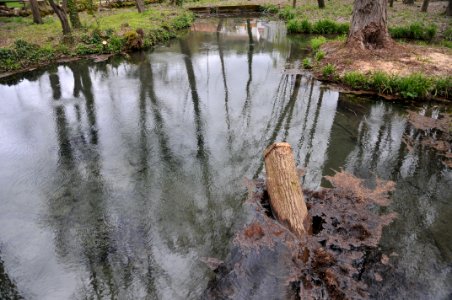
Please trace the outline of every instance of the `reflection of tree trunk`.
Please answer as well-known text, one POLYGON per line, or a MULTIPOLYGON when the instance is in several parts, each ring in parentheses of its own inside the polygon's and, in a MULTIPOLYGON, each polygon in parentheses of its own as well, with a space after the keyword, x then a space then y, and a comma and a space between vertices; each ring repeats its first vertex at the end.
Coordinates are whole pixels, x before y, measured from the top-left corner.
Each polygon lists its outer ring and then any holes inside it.
POLYGON ((200 161, 203 175, 204 185, 206 188, 206 192, 209 203, 211 198, 210 193, 211 179, 208 154, 206 148, 205 150, 205 145, 200 105, 200 99, 197 91, 196 80, 191 58, 191 52, 187 44, 186 40, 181 39, 180 42, 181 51, 184 55, 184 60, 186 68, 188 80, 191 92, 194 110, 195 126, 196 133, 197 139, 197 156, 200 161))
MULTIPOLYGON (((295 77, 295 79, 294 88, 291 96, 290 101, 295 101, 298 95, 301 82, 301 75, 297 74, 295 77)), ((286 119, 285 132, 284 137, 282 140, 282 141, 286 141, 290 127, 291 120, 293 115, 293 111, 295 106, 294 104, 293 107, 292 105, 288 114, 288 118, 286 119)))
POLYGON ((49 3, 54 11, 57 15, 61 23, 63 31, 63 35, 67 35, 71 33, 71 30, 68 19, 67 20, 66 12, 58 5, 53 1, 55 0, 49 0, 49 3))
MULTIPOLYGON (((281 128, 283 122, 289 112, 293 112, 293 106, 294 106, 297 99, 298 94, 300 85, 301 78, 301 74, 297 74, 296 77, 295 82, 299 84, 294 84, 294 89, 288 102, 287 103, 278 119, 273 132, 268 141, 266 147, 274 143, 276 139, 281 128)), ((261 162, 253 178, 257 178, 257 177, 260 173, 262 170, 263 166, 263 162, 261 162)), ((288 75, 283 75, 286 76, 288 75)))
POLYGON ((30 7, 32 12, 33 18, 33 22, 37 24, 41 24, 43 23, 40 12, 39 7, 37 1, 38 0, 30 0, 30 7))
MULTIPOLYGON (((313 120, 313 125, 310 132, 308 137, 309 145, 308 149, 313 150, 312 148, 312 144, 314 136, 316 125, 318 121, 320 110, 321 105, 322 103, 324 91, 322 90, 324 89, 320 89, 319 99, 315 113, 314 122, 313 120)), ((310 153, 308 152, 305 158, 305 162, 304 166, 309 161, 310 153)))
MULTIPOLYGON (((69 167, 69 168, 73 167, 73 157, 67 125, 67 122, 65 114, 64 106, 60 105, 56 105, 54 108, 55 112, 55 116, 58 142, 59 146, 59 158, 63 164, 69 167)), ((50 74, 49 77, 51 87, 54 100, 59 100, 61 97, 61 89, 59 77, 57 74, 50 74)))
POLYGON ((247 55, 248 69, 248 78, 249 76, 246 86, 246 98, 242 111, 243 115, 247 113, 246 120, 247 126, 249 126, 251 111, 250 113, 251 106, 250 108, 251 102, 250 104, 251 99, 250 92, 250 88, 252 81, 252 63, 254 48, 254 44, 251 27, 250 20, 251 19, 247 19, 247 30, 248 34, 249 44, 247 55))
POLYGON ((3 299, 23 299, 19 293, 15 284, 13 280, 11 280, 8 274, 5 269, 3 260, 2 260, 0 256, 0 298, 3 299))
POLYGON ((82 63, 79 68, 80 68, 80 74, 82 86, 81 90, 85 98, 88 119, 90 130, 91 144, 96 145, 98 144, 98 137, 96 119, 96 114, 94 98, 92 91, 92 83, 89 71, 88 65, 82 63))
POLYGON ((225 115, 228 134, 228 140, 227 142, 230 153, 232 150, 232 141, 231 128, 229 110, 229 98, 225 67, 224 59, 223 46, 220 37, 220 32, 222 28, 223 24, 223 20, 224 19, 220 18, 216 33, 217 35, 217 41, 219 53, 221 67, 222 69, 222 73, 224 89, 225 99, 225 111, 226 117, 225 115))

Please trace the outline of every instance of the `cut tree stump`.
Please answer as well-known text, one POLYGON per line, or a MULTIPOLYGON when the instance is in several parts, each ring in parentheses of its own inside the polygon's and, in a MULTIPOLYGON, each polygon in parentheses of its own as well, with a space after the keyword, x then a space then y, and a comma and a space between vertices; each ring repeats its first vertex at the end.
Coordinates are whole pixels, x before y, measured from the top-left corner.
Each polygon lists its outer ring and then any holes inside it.
POLYGON ((284 142, 282 143, 274 143, 265 150, 264 155, 266 174, 267 188, 270 198, 270 204, 276 218, 282 223, 287 225, 291 231, 300 237, 308 233, 310 226, 310 220, 305 202, 296 168, 294 158, 290 144, 284 142))

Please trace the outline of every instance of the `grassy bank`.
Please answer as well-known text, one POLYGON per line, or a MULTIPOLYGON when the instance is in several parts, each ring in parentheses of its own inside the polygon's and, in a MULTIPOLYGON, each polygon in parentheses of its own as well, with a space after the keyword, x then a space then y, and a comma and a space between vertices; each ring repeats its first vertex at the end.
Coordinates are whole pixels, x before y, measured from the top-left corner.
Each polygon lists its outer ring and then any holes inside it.
POLYGON ((56 16, 48 16, 44 18, 44 24, 40 25, 33 24, 31 18, 0 18, 0 34, 2 38, 0 45, 0 72, 5 72, 17 70, 37 65, 49 63, 62 58, 96 54, 112 54, 146 48, 176 36, 177 32, 182 29, 190 26, 194 19, 192 14, 182 9, 178 8, 157 5, 147 8, 146 12, 139 14, 135 9, 129 8, 115 9, 97 13, 95 17, 84 13, 79 14, 84 28, 73 31, 71 43, 63 43, 63 37, 61 33, 61 26, 56 16))
MULTIPOLYGON (((432 99, 445 99, 452 100, 452 76, 447 71, 447 65, 442 75, 414 70, 410 70, 409 66, 406 67, 407 73, 396 73, 396 70, 386 71, 377 68, 365 71, 359 70, 352 65, 342 64, 344 60, 342 56, 335 56, 335 51, 329 51, 329 44, 341 44, 345 40, 345 36, 340 36, 333 41, 321 36, 311 38, 310 45, 312 52, 311 57, 303 59, 303 67, 306 69, 312 69, 318 79, 324 80, 341 84, 351 89, 375 92, 382 95, 388 95, 406 99, 415 99, 419 100, 432 99)), ((354 52, 356 60, 361 58, 354 52)), ((424 63, 421 59, 418 64, 424 63)), ((382 64, 389 62, 385 61, 382 64)), ((432 68, 428 66, 425 68, 432 68)))

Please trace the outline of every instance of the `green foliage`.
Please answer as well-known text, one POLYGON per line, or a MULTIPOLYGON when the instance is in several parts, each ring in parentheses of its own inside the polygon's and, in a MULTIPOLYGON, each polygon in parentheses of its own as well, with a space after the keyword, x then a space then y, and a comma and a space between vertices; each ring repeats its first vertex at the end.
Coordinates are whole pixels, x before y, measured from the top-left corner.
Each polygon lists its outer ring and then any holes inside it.
POLYGON ((312 67, 312 59, 307 57, 303 59, 302 64, 305 69, 311 69, 312 67))
POLYGON ((321 36, 313 38, 310 41, 311 48, 315 51, 317 51, 320 47, 321 46, 327 42, 327 39, 325 37, 321 36))
POLYGON ((327 34, 344 34, 348 33, 349 29, 349 23, 340 23, 336 22, 326 19, 320 20, 314 23, 312 23, 305 19, 302 20, 298 19, 291 19, 287 24, 287 28, 289 33, 303 33, 310 34, 308 33, 327 34))
POLYGON ((126 49, 131 50, 137 50, 142 49, 144 45, 143 36, 141 35, 136 31, 129 31, 124 34, 124 45, 126 49))
POLYGON ((279 9, 277 5, 271 4, 265 4, 261 6, 263 10, 264 13, 270 14, 274 14, 278 13, 279 9))
POLYGON ((452 28, 449 28, 445 31, 444 31, 443 35, 445 40, 448 41, 452 41, 452 28))
POLYGON ((422 74, 416 73, 406 76, 390 75, 383 72, 380 71, 367 75, 357 72, 348 72, 343 75, 342 80, 344 83, 355 89, 375 90, 384 94, 394 94, 399 95, 403 98, 415 99, 418 98, 427 98, 433 96, 439 96, 449 99, 452 94, 452 76, 444 77, 428 77, 422 74))
POLYGON ((320 51, 317 51, 315 55, 315 59, 318 61, 322 60, 325 56, 325 54, 322 50, 318 50, 320 51))
POLYGON ((344 74, 343 79, 344 83, 350 86, 355 89, 364 89, 368 88, 367 81, 367 77, 363 74, 362 73, 353 71, 354 72, 349 72, 344 74))
POLYGON ((116 35, 112 35, 109 39, 107 46, 108 52, 113 53, 118 53, 122 50, 124 43, 122 38, 116 35))
POLYGON ((412 74, 405 77, 395 77, 395 84, 397 89, 401 95, 405 98, 415 98, 426 97, 429 93, 433 86, 432 80, 421 74, 412 74))
POLYGON ((193 22, 194 20, 194 15, 191 13, 186 12, 181 15, 177 17, 172 20, 171 25, 173 29, 178 30, 189 27, 193 22))
MULTIPOLYGON (((386 73, 379 71, 376 72, 371 75, 370 80, 370 85, 380 93, 387 94, 392 94, 393 90, 397 88, 396 86, 397 80, 394 79, 394 76, 389 75, 386 73)), ((368 87, 364 87, 362 88, 366 88, 368 87)))
POLYGON ((392 38, 400 38, 420 40, 430 41, 436 36, 437 28, 435 24, 429 25, 424 25, 420 23, 414 23, 408 26, 400 26, 389 28, 389 32, 392 38))
POLYGON ((102 53, 102 48, 103 48, 101 44, 99 45, 92 45, 80 44, 78 45, 77 45, 75 50, 76 54, 81 55, 86 55, 93 54, 102 53))
POLYGON ((322 75, 325 77, 329 77, 335 74, 336 70, 336 67, 332 64, 329 63, 323 67, 322 71, 322 75))
POLYGON ((278 14, 279 18, 285 20, 290 20, 295 18, 295 11, 292 7, 288 6, 287 6, 278 12, 278 14))

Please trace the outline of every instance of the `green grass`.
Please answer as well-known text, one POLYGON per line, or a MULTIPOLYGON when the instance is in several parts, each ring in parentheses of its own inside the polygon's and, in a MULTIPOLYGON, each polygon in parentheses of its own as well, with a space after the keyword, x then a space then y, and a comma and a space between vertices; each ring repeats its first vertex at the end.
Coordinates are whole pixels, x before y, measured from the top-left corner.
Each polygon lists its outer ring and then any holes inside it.
POLYGON ((287 23, 287 29, 289 33, 294 33, 317 34, 344 34, 348 32, 349 28, 349 23, 340 23, 326 19, 319 20, 313 23, 305 19, 290 19, 287 23))
MULTIPOLYGON (((14 26, 14 37, 1 41, 7 45, 0 49, 0 72, 10 71, 33 65, 50 62, 63 55, 72 56, 94 54, 107 54, 146 48, 175 36, 178 31, 191 25, 194 19, 192 14, 180 9, 170 8, 172 9, 149 9, 141 14, 127 9, 113 10, 95 17, 81 13, 83 28, 72 33, 73 44, 61 44, 62 35, 59 21, 51 16, 44 18, 44 24, 40 25, 30 24, 22 19, 14 19, 2 26, 14 26)), ((9 29, 0 29, 8 33, 9 29)))
POLYGON ((325 77, 329 77, 333 76, 336 72, 336 67, 332 64, 329 63, 323 67, 322 71, 322 75, 325 77))
MULTIPOLYGON (((368 75, 353 71, 345 73, 340 80, 347 85, 354 89, 373 90, 383 94, 397 95, 409 99, 424 99, 434 97, 443 97, 449 99, 452 95, 452 76, 444 77, 431 77, 418 73, 414 73, 407 76, 392 75, 379 71, 368 75)), ((325 77, 325 66, 323 72, 325 77)))
POLYGON ((417 22, 406 26, 402 26, 390 27, 389 30, 391 37, 396 38, 410 39, 419 40, 432 41, 435 36, 437 32, 437 28, 436 25, 425 25, 417 22))
POLYGON ((321 46, 327 42, 327 40, 326 38, 322 36, 318 36, 311 39, 310 42, 311 48, 315 51, 317 51, 321 46))

